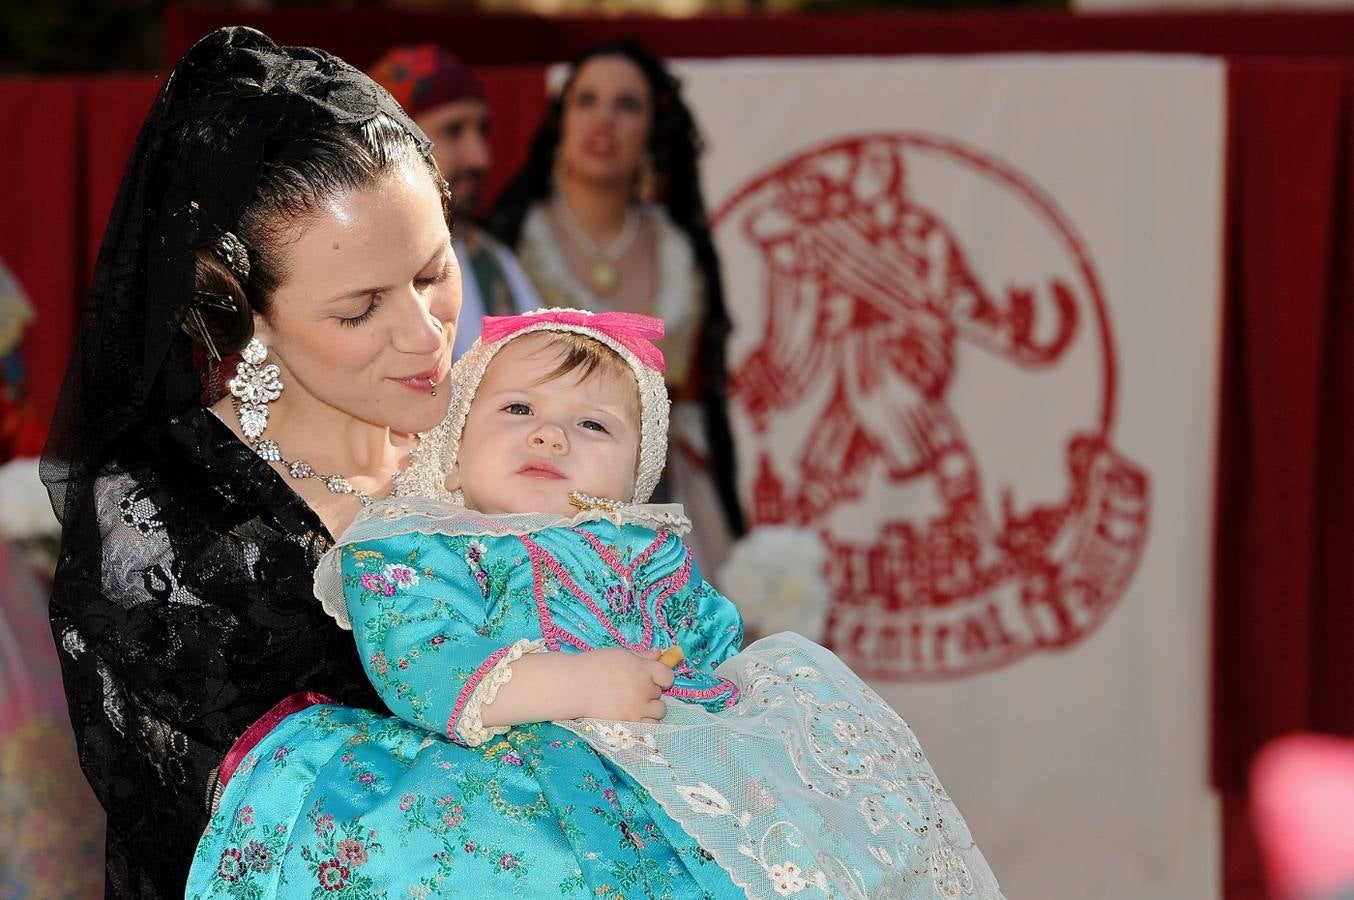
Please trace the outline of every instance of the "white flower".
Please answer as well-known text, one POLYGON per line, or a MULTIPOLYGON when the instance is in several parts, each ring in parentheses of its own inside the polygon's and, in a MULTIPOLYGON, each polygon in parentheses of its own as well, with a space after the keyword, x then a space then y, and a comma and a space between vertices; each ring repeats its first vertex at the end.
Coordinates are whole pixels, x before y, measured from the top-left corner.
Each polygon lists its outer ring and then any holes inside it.
POLYGON ((824 574, 828 554, 817 532, 808 528, 775 525, 755 528, 733 546, 716 580, 717 584, 741 612, 748 628, 764 636, 783 631, 794 631, 813 641, 820 641, 824 636, 830 593, 824 574))
POLYGON ((773 865, 766 871, 775 890, 783 897, 800 891, 807 887, 806 881, 802 878, 799 866, 788 860, 781 865, 773 865))
POLYGON ((420 578, 412 567, 399 563, 389 564, 384 567, 383 573, 389 580, 402 587, 410 587, 419 585, 420 578))
POLYGON ((38 458, 13 460, 0 467, 0 497, 5 498, 0 505, 0 537, 13 540, 18 540, 59 535, 60 525, 53 512, 48 494, 39 477, 38 458))

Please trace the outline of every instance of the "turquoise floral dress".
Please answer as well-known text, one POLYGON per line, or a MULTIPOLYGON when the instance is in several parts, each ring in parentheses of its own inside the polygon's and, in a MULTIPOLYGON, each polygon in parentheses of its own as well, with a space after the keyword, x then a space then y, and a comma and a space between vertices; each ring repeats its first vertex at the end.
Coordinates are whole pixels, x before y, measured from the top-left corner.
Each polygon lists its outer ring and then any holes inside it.
POLYGON ((338 706, 314 697, 290 698, 244 736, 223 765, 224 792, 195 856, 186 896, 333 898, 471 896, 690 898, 802 896, 998 897, 995 881, 905 724, 828 652, 790 634, 767 638, 740 654, 742 622, 734 606, 702 579, 680 537, 686 523, 674 507, 635 507, 619 515, 594 512, 569 520, 546 516, 488 516, 428 501, 389 501, 361 517, 319 567, 316 593, 337 620, 352 628, 365 669, 395 716, 338 706), (522 653, 671 646, 684 648, 664 721, 656 725, 592 720, 486 729, 478 718, 522 653))

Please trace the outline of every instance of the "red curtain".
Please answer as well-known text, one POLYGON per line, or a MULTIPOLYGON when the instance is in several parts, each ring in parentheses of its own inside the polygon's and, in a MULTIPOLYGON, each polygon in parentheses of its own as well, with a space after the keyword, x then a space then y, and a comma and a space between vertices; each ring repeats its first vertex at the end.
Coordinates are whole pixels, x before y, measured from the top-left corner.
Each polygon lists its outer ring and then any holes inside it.
POLYGON ((1262 743, 1287 732, 1312 729, 1354 735, 1354 570, 1347 564, 1354 533, 1354 364, 1354 274, 1350 261, 1354 204, 1354 107, 1354 65, 1243 60, 1230 66, 1228 193, 1223 379, 1217 483, 1213 696, 1213 773, 1224 799, 1225 896, 1238 900, 1263 897, 1245 800, 1248 765, 1262 743))

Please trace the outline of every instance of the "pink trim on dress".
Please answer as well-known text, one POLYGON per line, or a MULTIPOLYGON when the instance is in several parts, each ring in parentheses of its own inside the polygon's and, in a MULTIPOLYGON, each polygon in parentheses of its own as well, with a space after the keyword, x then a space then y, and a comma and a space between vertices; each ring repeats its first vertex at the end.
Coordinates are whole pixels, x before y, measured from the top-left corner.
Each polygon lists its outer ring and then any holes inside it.
POLYGON ((646 604, 641 604, 640 611, 643 623, 643 634, 638 644, 628 641, 592 597, 580 588, 552 555, 523 534, 520 539, 527 551, 532 564, 533 592, 541 622, 543 635, 550 650, 558 650, 560 640, 580 649, 586 650, 594 649, 581 639, 556 625, 550 613, 544 595, 541 570, 546 569, 558 579, 562 587, 567 590, 588 609, 608 633, 622 646, 632 651, 647 649, 652 646, 653 626, 646 604))
POLYGON ((473 673, 460 693, 447 721, 447 737, 459 743, 465 743, 457 737, 456 730, 460 718, 476 687, 501 659, 510 652, 511 647, 504 647, 489 656, 473 673))
POLYGON ((315 705, 334 703, 330 697, 314 692, 298 692, 284 698, 248 727, 232 745, 226 754, 218 770, 219 785, 224 789, 247 754, 272 730, 290 715, 315 705))

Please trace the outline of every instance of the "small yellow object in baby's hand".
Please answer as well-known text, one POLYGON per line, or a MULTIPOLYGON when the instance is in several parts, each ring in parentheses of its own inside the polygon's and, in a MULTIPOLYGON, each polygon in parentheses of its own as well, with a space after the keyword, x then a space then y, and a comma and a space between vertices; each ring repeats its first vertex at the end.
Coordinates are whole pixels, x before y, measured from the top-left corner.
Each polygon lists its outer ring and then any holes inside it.
POLYGON ((674 644, 661 652, 658 658, 658 661, 670 667, 675 667, 685 657, 682 648, 678 645, 674 644))

